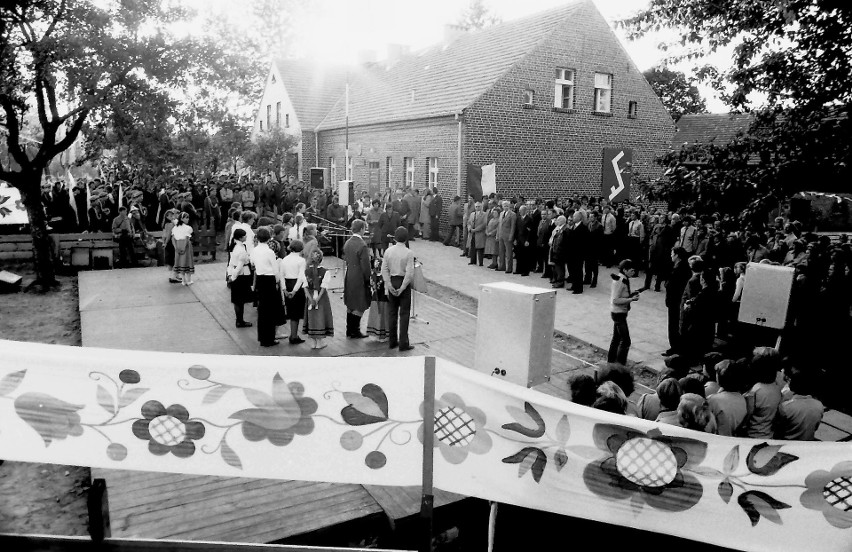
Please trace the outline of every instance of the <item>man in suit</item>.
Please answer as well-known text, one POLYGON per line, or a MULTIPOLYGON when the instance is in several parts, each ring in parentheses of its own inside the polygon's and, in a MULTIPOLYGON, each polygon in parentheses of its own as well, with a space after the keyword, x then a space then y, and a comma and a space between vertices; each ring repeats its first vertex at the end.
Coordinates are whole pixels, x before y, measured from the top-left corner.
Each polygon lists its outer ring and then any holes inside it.
POLYGON ((517 266, 514 274, 519 274, 523 276, 528 276, 530 271, 531 258, 531 250, 535 242, 536 230, 533 220, 528 211, 528 206, 522 205, 519 209, 516 234, 516 244, 515 248, 517 255, 517 266))
POLYGON ((589 230, 584 221, 583 213, 576 211, 573 215, 573 225, 566 238, 567 259, 568 273, 572 286, 572 294, 579 294, 583 292, 583 284, 584 278, 583 269, 589 238, 589 230))
POLYGON ((347 309, 347 315, 346 334, 348 338, 363 338, 368 337, 360 332, 360 326, 361 318, 370 305, 371 300, 370 285, 371 268, 370 261, 370 251, 362 236, 366 225, 363 220, 357 219, 352 222, 352 236, 344 243, 343 254, 346 270, 344 285, 344 302, 347 309))
POLYGON ((430 241, 440 241, 439 230, 439 226, 440 218, 443 206, 443 200, 440 194, 437 186, 433 188, 433 199, 429 206, 430 224, 431 232, 430 241))
POLYGON ((561 215, 557 217, 555 226, 550 239, 550 246, 549 261, 552 266, 553 275, 552 284, 552 288, 563 288, 565 281, 565 240, 567 229, 567 221, 565 216, 561 215))
POLYGON ((471 242, 469 254, 470 260, 470 265, 474 265, 478 262, 479 266, 483 266, 485 242, 486 238, 485 233, 487 218, 483 211, 481 202, 476 202, 474 207, 475 211, 470 215, 469 224, 469 231, 471 234, 471 242))
POLYGON ((513 243, 515 239, 517 230, 516 231, 517 216, 511 208, 511 203, 503 200, 502 205, 503 211, 500 216, 497 235, 498 241, 498 265, 497 270, 505 270, 506 273, 512 273, 513 269, 513 258, 514 252, 513 243))

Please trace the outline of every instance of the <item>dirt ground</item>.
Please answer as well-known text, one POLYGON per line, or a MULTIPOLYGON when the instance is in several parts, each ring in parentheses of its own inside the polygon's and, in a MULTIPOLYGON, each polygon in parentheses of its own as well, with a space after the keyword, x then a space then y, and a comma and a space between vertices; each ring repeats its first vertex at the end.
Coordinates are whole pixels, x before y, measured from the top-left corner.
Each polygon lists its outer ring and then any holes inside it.
MULTIPOLYGON (((63 535, 86 535, 88 518, 86 504, 90 475, 89 468, 70 466, 9 462, 4 462, 0 467, 0 533, 32 533, 63 535)), ((81 342, 77 284, 76 276, 58 276, 61 287, 49 293, 42 293, 36 290, 16 293, 0 294, 0 339, 80 346, 81 342)), ((23 276, 25 283, 34 279, 30 266, 5 263, 0 268, 23 276)))

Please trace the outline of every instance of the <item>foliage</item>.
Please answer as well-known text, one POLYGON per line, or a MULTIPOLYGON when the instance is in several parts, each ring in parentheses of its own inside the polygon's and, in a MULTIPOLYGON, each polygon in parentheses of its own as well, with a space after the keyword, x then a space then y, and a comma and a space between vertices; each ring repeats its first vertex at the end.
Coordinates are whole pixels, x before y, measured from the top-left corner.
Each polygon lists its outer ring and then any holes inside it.
POLYGON ((733 110, 754 110, 753 124, 743 136, 727 145, 692 145, 679 152, 670 152, 658 160, 667 168, 665 181, 643 183, 648 192, 673 198, 677 203, 705 208, 706 202, 719 200, 729 212, 744 209, 753 215, 802 190, 843 190, 850 183, 852 160, 852 126, 849 119, 852 108, 852 12, 840 0, 652 0, 647 8, 621 23, 632 38, 663 29, 675 29, 679 39, 662 47, 674 52, 668 61, 696 59, 726 46, 733 49, 732 65, 725 70, 706 64, 698 70, 698 77, 710 83, 733 110), (689 49, 676 51, 676 42, 689 49), (702 160, 698 169, 695 160, 702 160))
POLYGON ((688 81, 684 73, 663 67, 648 69, 643 74, 670 114, 673 120, 677 121, 684 114, 706 113, 706 101, 702 99, 696 86, 688 81))
POLYGON ((299 144, 299 138, 275 126, 271 131, 259 134, 249 147, 245 160, 247 165, 257 172, 275 174, 277 180, 281 182, 281 172, 288 160, 288 153, 299 144))
POLYGON ((501 23, 501 18, 497 15, 492 13, 483 0, 471 0, 456 23, 458 27, 465 31, 471 31, 480 30, 486 27, 501 23))

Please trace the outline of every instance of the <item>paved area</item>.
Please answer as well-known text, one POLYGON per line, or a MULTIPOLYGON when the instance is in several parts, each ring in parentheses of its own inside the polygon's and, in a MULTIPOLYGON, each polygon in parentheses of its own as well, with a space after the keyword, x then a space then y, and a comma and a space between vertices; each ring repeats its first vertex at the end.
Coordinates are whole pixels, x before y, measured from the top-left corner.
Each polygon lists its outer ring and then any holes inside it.
MULTIPOLYGON (((468 265, 468 259, 459 256, 460 250, 454 247, 445 247, 439 242, 416 240, 410 244, 418 260, 423 263, 423 273, 426 278, 470 297, 479 298, 479 285, 503 281, 550 289, 549 281, 534 273, 527 277, 468 265)), ((612 324, 609 308, 609 299, 612 270, 601 266, 597 288, 586 287, 583 294, 573 295, 569 289, 558 289, 555 329, 607 351, 612 335, 612 324)), ((632 344, 628 359, 634 362, 640 362, 652 369, 659 370, 664 366, 661 353, 668 349, 667 328, 667 314, 664 302, 664 293, 651 290, 642 294, 640 300, 634 303, 629 315, 629 322, 632 344)), ((635 289, 641 287, 644 282, 644 275, 631 281, 635 289)))

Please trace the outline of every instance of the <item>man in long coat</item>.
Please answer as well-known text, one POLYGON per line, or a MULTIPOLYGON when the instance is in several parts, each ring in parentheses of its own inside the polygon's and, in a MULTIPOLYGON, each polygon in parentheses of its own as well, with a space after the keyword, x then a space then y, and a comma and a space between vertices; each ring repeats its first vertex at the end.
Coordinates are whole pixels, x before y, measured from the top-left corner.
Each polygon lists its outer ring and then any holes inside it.
POLYGON ((345 243, 343 249, 343 255, 346 267, 346 272, 344 284, 344 301, 347 311, 346 335, 350 338, 363 338, 368 336, 360 332, 360 322, 364 312, 369 308, 371 300, 370 285, 371 266, 370 261, 370 251, 362 236, 366 225, 363 220, 356 219, 352 223, 352 236, 345 243))

